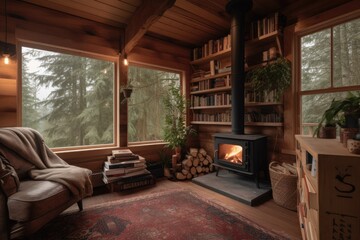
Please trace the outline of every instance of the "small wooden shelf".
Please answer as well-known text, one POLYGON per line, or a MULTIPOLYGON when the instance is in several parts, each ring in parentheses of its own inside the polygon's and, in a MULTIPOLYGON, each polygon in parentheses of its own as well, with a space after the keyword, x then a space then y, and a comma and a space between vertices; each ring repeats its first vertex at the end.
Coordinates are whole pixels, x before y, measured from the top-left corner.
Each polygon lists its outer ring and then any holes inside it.
POLYGON ((212 60, 230 56, 231 52, 231 48, 224 50, 210 55, 202 58, 191 61, 190 64, 194 65, 198 65, 207 63, 212 60))
POLYGON ((189 109, 196 110, 211 109, 226 109, 231 108, 231 105, 219 105, 217 106, 202 106, 192 107, 189 109))
POLYGON ((229 91, 231 90, 231 86, 227 86, 225 87, 221 87, 209 89, 197 91, 190 92, 190 95, 200 94, 209 93, 216 92, 225 91, 229 91))
POLYGON ((229 71, 227 72, 219 73, 217 74, 204 77, 195 78, 191 80, 191 84, 192 83, 200 82, 205 80, 218 78, 226 76, 231 74, 231 72, 229 71))
POLYGON ((245 122, 245 126, 256 126, 271 127, 282 127, 283 125, 283 123, 281 122, 245 122))
POLYGON ((229 125, 230 127, 231 123, 232 122, 216 122, 200 121, 191 121, 191 124, 198 125, 229 125))
POLYGON ((284 104, 280 102, 247 102, 246 104, 245 102, 245 107, 252 107, 267 106, 281 106, 284 104))

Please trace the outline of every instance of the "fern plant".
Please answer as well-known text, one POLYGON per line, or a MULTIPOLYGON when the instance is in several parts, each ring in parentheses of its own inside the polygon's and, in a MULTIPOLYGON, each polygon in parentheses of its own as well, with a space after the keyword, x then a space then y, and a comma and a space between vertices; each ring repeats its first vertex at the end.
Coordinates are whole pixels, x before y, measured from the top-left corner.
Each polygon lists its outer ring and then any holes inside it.
POLYGON ((291 64, 286 58, 282 58, 282 57, 275 60, 275 62, 262 66, 253 69, 248 72, 246 77, 246 81, 251 83, 255 91, 262 92, 269 92, 274 91, 276 101, 280 100, 283 93, 291 84, 291 64))

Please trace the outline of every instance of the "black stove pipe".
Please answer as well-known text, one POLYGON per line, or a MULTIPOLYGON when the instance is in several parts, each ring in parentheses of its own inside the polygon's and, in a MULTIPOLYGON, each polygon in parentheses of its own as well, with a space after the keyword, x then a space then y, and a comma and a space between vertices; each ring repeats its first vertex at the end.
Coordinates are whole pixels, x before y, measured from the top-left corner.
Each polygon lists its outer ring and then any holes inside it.
POLYGON ((226 10, 231 16, 231 76, 231 80, 232 88, 231 92, 232 104, 232 133, 237 134, 244 134, 244 116, 245 110, 244 104, 245 72, 245 18, 246 14, 252 7, 252 0, 230 0, 226 6, 226 10))

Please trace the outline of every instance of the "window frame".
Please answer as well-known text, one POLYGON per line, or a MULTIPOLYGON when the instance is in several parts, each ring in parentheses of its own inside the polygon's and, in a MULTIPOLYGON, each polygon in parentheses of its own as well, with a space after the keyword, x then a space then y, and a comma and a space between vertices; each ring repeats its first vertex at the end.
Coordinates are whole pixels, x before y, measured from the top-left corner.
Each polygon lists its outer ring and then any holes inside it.
MULTIPOLYGON (((147 68, 149 69, 161 71, 166 71, 179 74, 180 87, 180 91, 182 95, 186 97, 185 82, 184 75, 185 77, 184 71, 183 71, 179 69, 174 69, 146 63, 134 61, 129 61, 128 67, 132 66, 133 67, 147 68)), ((162 145, 167 144, 167 142, 163 140, 150 140, 146 141, 130 142, 128 140, 128 131, 127 134, 127 145, 130 147, 139 146, 158 145, 162 145)), ((186 113, 186 125, 188 125, 188 110, 186 113)), ((129 120, 127 120, 127 124, 129 124, 129 120)), ((128 112, 128 118, 126 119, 129 119, 129 114, 128 112)), ((128 70, 127 72, 127 77, 128 75, 128 70)))
POLYGON ((22 126, 22 58, 22 48, 25 47, 38 49, 46 51, 51 51, 59 53, 68 54, 83 57, 85 57, 112 62, 113 62, 114 66, 113 93, 113 136, 114 140, 112 144, 107 144, 89 145, 79 146, 57 147, 51 148, 54 152, 58 153, 62 153, 84 151, 93 150, 112 149, 120 147, 119 116, 120 111, 119 96, 119 83, 120 79, 119 70, 119 56, 112 56, 91 52, 81 50, 67 47, 51 45, 51 44, 29 41, 21 39, 17 41, 17 45, 18 49, 17 53, 19 57, 18 60, 18 77, 17 110, 17 121, 19 126, 22 126))
POLYGON ((296 85, 295 83, 296 101, 295 110, 296 114, 295 125, 297 134, 303 134, 302 131, 303 126, 302 121, 302 97, 307 95, 324 94, 340 92, 356 91, 360 91, 360 84, 351 86, 339 87, 335 87, 333 83, 333 28, 338 25, 360 18, 360 13, 355 11, 351 13, 347 14, 310 26, 305 27, 301 30, 297 32, 295 30, 294 45, 293 44, 294 52, 294 57, 295 77, 296 85), (330 56, 331 60, 330 86, 329 88, 310 90, 302 90, 301 87, 301 38, 307 35, 309 35, 329 28, 331 29, 331 52, 330 56))

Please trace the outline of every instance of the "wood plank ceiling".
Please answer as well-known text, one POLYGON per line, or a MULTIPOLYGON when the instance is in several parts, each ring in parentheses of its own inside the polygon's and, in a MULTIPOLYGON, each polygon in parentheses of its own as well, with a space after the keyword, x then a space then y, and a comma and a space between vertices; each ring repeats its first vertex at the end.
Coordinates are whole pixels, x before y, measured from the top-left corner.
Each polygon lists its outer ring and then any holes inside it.
MULTIPOLYGON (((230 25, 230 18, 225 9, 228 0, 176 0, 173 6, 167 10, 154 22, 147 26, 146 34, 155 37, 184 46, 189 47, 199 46, 210 39, 215 39, 228 33, 230 25)), ((92 20, 98 22, 125 29, 129 22, 138 19, 136 15, 137 11, 142 5, 146 5, 146 1, 154 1, 155 5, 157 0, 22 0, 27 2, 92 20)), ((272 12, 280 10, 293 22, 300 18, 315 14, 349 1, 350 0, 319 0, 315 1, 311 0, 253 0, 253 8, 251 13, 251 17, 258 16, 262 16, 272 12)))

